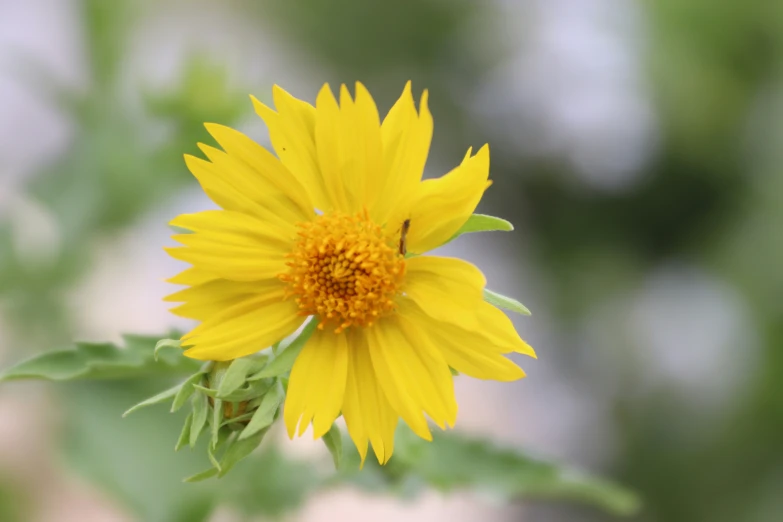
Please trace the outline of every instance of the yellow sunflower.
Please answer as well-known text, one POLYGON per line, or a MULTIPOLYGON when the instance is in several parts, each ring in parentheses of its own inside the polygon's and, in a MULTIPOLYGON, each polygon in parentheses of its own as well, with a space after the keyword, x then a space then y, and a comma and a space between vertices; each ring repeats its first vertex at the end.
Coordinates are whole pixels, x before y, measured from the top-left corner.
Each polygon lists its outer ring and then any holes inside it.
POLYGON ((520 339, 507 315, 483 300, 484 276, 476 266, 460 259, 422 255, 449 240, 471 215, 489 184, 489 149, 486 145, 443 177, 421 181, 434 126, 424 90, 417 112, 409 83, 382 123, 373 99, 365 87, 357 82, 354 98, 343 84, 338 102, 327 84, 318 93, 315 107, 274 86, 274 110, 252 98, 256 111, 268 127, 276 156, 238 131, 214 123, 205 126, 223 150, 199 144, 208 161, 187 155, 184 160, 206 193, 222 209, 178 216, 171 224, 194 232, 173 237, 184 246, 167 249, 170 255, 193 265, 170 281, 190 287, 166 298, 182 304, 171 311, 201 323, 181 339, 186 355, 195 359, 225 361, 255 353, 293 333, 310 317, 319 324, 292 367, 284 409, 284 420, 290 436, 301 435, 312 422, 314 438, 322 437, 341 413, 364 462, 369 441, 380 463, 387 463, 393 452, 395 426, 401 417, 420 438, 432 439, 425 414, 441 428, 455 423, 457 412, 451 369, 481 379, 508 381, 522 378, 526 374, 503 354, 517 352, 536 357, 530 346, 520 339))

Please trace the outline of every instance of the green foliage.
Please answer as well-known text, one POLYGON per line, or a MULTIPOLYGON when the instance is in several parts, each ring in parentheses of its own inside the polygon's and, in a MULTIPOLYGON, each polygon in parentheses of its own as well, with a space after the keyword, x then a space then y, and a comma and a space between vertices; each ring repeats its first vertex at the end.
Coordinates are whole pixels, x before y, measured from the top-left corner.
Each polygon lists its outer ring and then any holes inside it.
POLYGON ((229 475, 219 481, 210 484, 218 489, 217 493, 219 501, 227 504, 249 517, 263 517, 276 520, 283 515, 301 507, 310 495, 327 485, 319 469, 310 462, 287 458, 273 445, 268 445, 236 467, 229 475))
POLYGON ((264 395, 257 409, 247 425, 242 431, 238 440, 243 440, 252 436, 263 429, 267 428, 272 425, 277 415, 279 409, 284 399, 284 393, 281 384, 278 382, 264 395))
POLYGON ((0 381, 6 381, 26 379, 39 379, 55 381, 109 379, 123 379, 146 378, 152 376, 172 376, 190 373, 198 368, 199 363, 181 355, 181 351, 163 353, 157 362, 153 355, 156 338, 129 335, 124 337, 126 346, 120 347, 110 343, 78 343, 71 349, 52 351, 21 362, 4 371, 0 376, 0 381))
POLYGON ((434 433, 432 443, 415 436, 404 424, 397 429, 395 453, 387 465, 379 466, 370 458, 362 471, 358 471, 358 454, 350 444, 344 449, 349 456, 338 476, 377 493, 390 492, 405 496, 421 491, 427 486, 446 492, 461 490, 473 490, 490 494, 505 501, 517 499, 534 499, 568 501, 589 504, 620 516, 632 515, 639 510, 640 502, 635 494, 607 480, 596 478, 553 462, 529 456, 523 450, 500 447, 485 439, 476 438, 453 432, 434 433))
POLYGON ((399 429, 398 434, 397 449, 393 458, 398 459, 396 465, 419 478, 429 485, 443 491, 468 488, 490 492, 507 500, 518 498, 536 498, 578 501, 597 506, 617 515, 631 515, 638 511, 640 504, 635 494, 603 479, 599 479, 554 463, 530 457, 520 450, 499 447, 487 440, 472 438, 455 433, 438 433, 430 444, 412 434, 406 429, 399 429))
POLYGON ((467 233, 496 231, 510 231, 514 230, 513 224, 504 219, 492 216, 480 214, 472 214, 464 224, 447 242, 452 241, 462 235, 467 233))
POLYGON ((520 302, 513 298, 506 296, 485 288, 484 291, 484 300, 497 307, 525 315, 531 315, 531 312, 520 302))
POLYGON ((61 414, 66 421, 62 442, 67 464, 80 475, 94 484, 108 496, 118 501, 134 515, 134 519, 155 522, 199 522, 206 519, 214 509, 215 497, 209 488, 183 484, 180 479, 194 473, 204 466, 204 454, 198 451, 176 453, 172 450, 183 422, 183 414, 169 414, 162 408, 145 408, 126 418, 119 415, 127 406, 154 392, 155 388, 168 384, 160 379, 139 379, 132 381, 106 381, 78 382, 61 389, 61 396, 67 399, 61 414))
POLYGON ((330 429, 322 438, 325 445, 329 451, 333 459, 335 469, 339 469, 342 461, 343 446, 341 430, 336 424, 333 424, 330 429))

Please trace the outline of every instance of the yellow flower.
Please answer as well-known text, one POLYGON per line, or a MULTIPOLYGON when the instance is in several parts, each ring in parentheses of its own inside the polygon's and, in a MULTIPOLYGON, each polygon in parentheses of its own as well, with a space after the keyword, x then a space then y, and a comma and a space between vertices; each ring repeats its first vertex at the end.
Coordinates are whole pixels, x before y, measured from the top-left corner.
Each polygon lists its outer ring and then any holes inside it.
POLYGON ((253 98, 256 112, 266 122, 277 157, 238 131, 212 123, 205 126, 223 150, 199 144, 208 161, 186 155, 186 164, 211 199, 223 209, 178 216, 171 224, 194 232, 173 237, 184 246, 167 250, 172 256, 193 265, 170 281, 190 287, 166 298, 183 304, 171 311, 201 323, 181 339, 188 357, 205 360, 230 360, 256 352, 294 333, 310 315, 319 324, 292 367, 283 417, 290 436, 301 435, 312 422, 315 439, 324 435, 341 412, 351 437, 364 460, 369 440, 381 464, 392 456, 395 428, 400 417, 422 438, 432 439, 425 414, 443 429, 455 423, 457 412, 451 369, 481 379, 507 381, 523 378, 525 372, 503 355, 514 351, 536 357, 532 349, 520 339, 507 315, 483 300, 484 276, 473 264, 454 258, 418 256, 443 244, 467 221, 488 186, 489 150, 485 145, 473 156, 470 149, 460 165, 440 178, 421 181, 434 127, 425 90, 417 112, 409 84, 381 124, 373 98, 358 82, 354 99, 342 85, 339 105, 327 84, 319 91, 315 108, 274 86, 275 111, 253 98))

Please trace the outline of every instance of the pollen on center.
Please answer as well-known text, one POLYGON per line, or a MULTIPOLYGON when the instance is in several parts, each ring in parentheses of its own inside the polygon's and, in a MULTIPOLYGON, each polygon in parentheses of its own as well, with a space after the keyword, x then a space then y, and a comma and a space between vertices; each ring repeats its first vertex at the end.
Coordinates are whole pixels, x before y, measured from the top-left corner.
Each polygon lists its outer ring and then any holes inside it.
POLYGON ((316 315, 321 330, 328 324, 335 325, 335 334, 351 326, 369 327, 378 318, 394 311, 396 296, 400 294, 405 271, 405 260, 379 225, 373 222, 365 211, 354 215, 335 212, 318 216, 314 221, 298 223, 298 239, 293 250, 288 256, 288 271, 279 275, 280 279, 290 285, 286 296, 295 298, 302 315, 316 315))

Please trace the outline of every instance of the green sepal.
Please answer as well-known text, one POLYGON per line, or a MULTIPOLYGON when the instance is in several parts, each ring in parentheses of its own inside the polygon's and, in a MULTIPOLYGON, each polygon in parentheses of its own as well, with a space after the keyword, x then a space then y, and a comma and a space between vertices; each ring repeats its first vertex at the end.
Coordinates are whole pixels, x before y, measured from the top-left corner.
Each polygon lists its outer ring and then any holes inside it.
POLYGON ((190 448, 195 447, 197 441, 206 423, 209 412, 209 404, 207 396, 201 393, 195 393, 192 397, 192 408, 193 418, 189 438, 190 448))
POLYGON ((177 339, 160 339, 156 344, 154 348, 153 355, 154 358, 157 362, 158 358, 159 351, 165 348, 172 348, 181 351, 181 340, 177 339))
POLYGON ((234 391, 230 394, 225 396, 221 396, 218 394, 215 395, 222 400, 230 402, 240 402, 252 400, 263 395, 268 391, 272 384, 271 379, 264 379, 246 383, 246 385, 234 391))
POLYGON ((451 367, 449 367, 449 369, 451 373, 452 376, 456 376, 455 377, 460 375, 460 372, 455 369, 451 367))
POLYGON ((251 437, 241 440, 238 438, 231 442, 227 448, 220 462, 220 469, 217 477, 222 477, 241 460, 251 454, 261 443, 269 428, 267 427, 251 437))
POLYGON ((256 412, 254 411, 234 417, 225 419, 220 427, 228 427, 234 431, 241 431, 247 426, 240 423, 251 419, 256 412))
POLYGON ((180 434, 177 442, 175 446, 175 452, 188 445, 189 441, 193 417, 193 412, 190 412, 186 418, 182 430, 180 434))
POLYGON ((211 427, 211 436, 210 445, 213 449, 218 447, 220 428, 224 417, 223 401, 219 399, 214 399, 212 408, 211 427))
POLYGON ((290 371, 298 355, 318 325, 318 321, 312 318, 307 324, 299 335, 285 347, 282 348, 275 358, 270 361, 261 371, 247 378, 248 381, 256 380, 264 378, 277 377, 290 371))
POLYGON ((527 307, 517 300, 503 295, 485 288, 484 291, 484 300, 493 305, 499 308, 501 308, 525 315, 529 316, 532 314, 527 307))
POLYGON ((218 469, 213 467, 185 478, 182 482, 190 483, 194 483, 202 481, 212 477, 218 474, 218 469))
POLYGON ((179 384, 140 402, 130 408, 123 413, 122 417, 125 417, 141 408, 161 403, 177 395, 184 384, 179 384))
POLYGON ((239 436, 239 440, 244 440, 249 438, 257 433, 261 430, 268 427, 274 422, 276 413, 284 398, 284 393, 282 389, 282 385, 277 381, 263 397, 259 405, 248 424, 244 429, 239 436))
POLYGON ((180 388, 173 401, 172 400, 171 413, 178 411, 192 395, 195 391, 195 384, 201 380, 204 374, 199 372, 194 374, 181 384, 180 388))
POLYGON ((333 423, 330 429, 322 438, 324 443, 331 455, 334 463, 335 469, 339 469, 342 459, 343 444, 342 441, 342 434, 340 429, 335 422, 333 423))
POLYGON ((249 358, 240 358, 232 361, 223 375, 217 388, 217 396, 223 398, 229 395, 243 385, 246 381, 247 375, 256 365, 254 360, 249 358))
POLYGON ((513 224, 508 221, 498 217, 480 214, 472 214, 462 226, 447 242, 449 242, 466 233, 497 231, 510 231, 514 230, 513 224))
POLYGON ((209 460, 219 472, 221 469, 221 464, 215 453, 223 444, 234 440, 234 432, 227 429, 219 429, 218 432, 217 442, 213 448, 212 443, 208 444, 207 452, 209 460))

